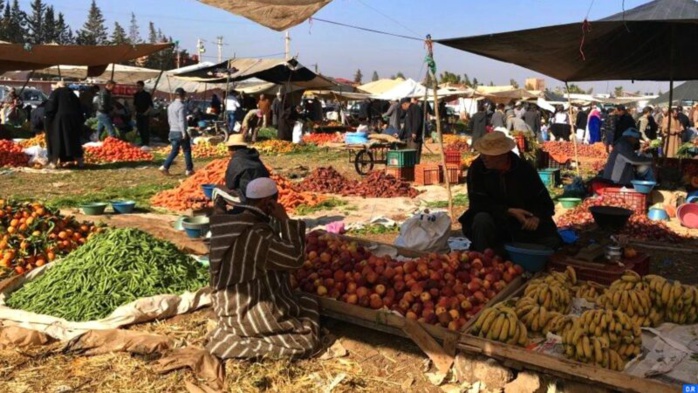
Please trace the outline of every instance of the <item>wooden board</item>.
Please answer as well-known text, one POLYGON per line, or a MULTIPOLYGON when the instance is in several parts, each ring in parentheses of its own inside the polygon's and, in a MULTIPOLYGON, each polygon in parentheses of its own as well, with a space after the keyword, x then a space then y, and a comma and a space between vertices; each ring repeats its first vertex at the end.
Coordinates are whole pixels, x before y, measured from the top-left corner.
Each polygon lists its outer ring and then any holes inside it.
POLYGON ((682 391, 680 385, 669 385, 655 380, 637 377, 621 372, 613 371, 595 366, 531 351, 520 347, 508 345, 465 334, 459 339, 458 348, 465 352, 474 353, 521 364, 525 368, 556 375, 563 378, 579 379, 612 388, 619 391, 644 393, 648 392, 657 393, 674 393, 682 391))

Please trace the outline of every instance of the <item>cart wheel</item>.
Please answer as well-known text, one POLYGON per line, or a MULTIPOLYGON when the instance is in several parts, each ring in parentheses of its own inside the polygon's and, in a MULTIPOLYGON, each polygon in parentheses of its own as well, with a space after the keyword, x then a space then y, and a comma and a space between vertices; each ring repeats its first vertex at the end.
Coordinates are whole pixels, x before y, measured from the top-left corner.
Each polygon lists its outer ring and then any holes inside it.
POLYGON ((355 163, 354 161, 356 171, 361 175, 365 175, 369 173, 373 169, 374 165, 373 155, 370 151, 362 150, 356 153, 355 163))

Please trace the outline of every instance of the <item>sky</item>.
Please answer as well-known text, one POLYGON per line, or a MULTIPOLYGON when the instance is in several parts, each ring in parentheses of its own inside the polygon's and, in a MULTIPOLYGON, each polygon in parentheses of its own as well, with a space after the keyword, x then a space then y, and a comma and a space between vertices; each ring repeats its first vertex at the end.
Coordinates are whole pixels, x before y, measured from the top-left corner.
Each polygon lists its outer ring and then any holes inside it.
MULTIPOLYGON (((397 34, 423 38, 430 33, 434 39, 477 35, 583 21, 586 16, 591 21, 616 13, 641 5, 649 0, 433 0, 334 0, 314 15, 318 18, 397 34)), ((167 35, 180 42, 181 47, 194 54, 197 40, 202 38, 206 51, 202 60, 217 61, 216 36, 223 36, 223 57, 283 57, 284 49, 283 33, 274 31, 241 17, 203 4, 195 0, 97 0, 111 31, 114 21, 119 21, 127 30, 131 12, 136 14, 142 37, 147 37, 147 22, 151 21, 167 35)), ((381 77, 389 77, 399 72, 418 81, 423 79, 426 72, 424 62, 425 50, 423 42, 365 32, 318 21, 306 22, 290 29, 291 52, 301 63, 326 75, 352 79, 359 68, 362 72, 364 82, 369 82, 374 71, 381 77)), ((436 44, 433 49, 438 72, 448 71, 478 79, 481 84, 503 85, 513 78, 522 86, 527 77, 544 77, 549 88, 562 85, 559 81, 538 74, 518 66, 485 58, 436 44)), ((667 92, 669 85, 665 82, 610 81, 602 82, 578 83, 583 89, 594 88, 594 93, 612 92, 616 86, 623 86, 626 91, 667 92)), ((91 0, 43 0, 65 16, 74 29, 84 24, 91 0)), ((31 0, 19 0, 23 9, 28 10, 31 0)))

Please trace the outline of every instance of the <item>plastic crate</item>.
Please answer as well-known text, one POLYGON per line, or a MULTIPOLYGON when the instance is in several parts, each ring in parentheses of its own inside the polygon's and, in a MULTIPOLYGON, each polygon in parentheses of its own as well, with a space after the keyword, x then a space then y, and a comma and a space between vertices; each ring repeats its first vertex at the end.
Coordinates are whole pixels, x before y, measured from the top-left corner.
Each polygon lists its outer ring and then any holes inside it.
POLYGON ((550 154, 544 151, 541 151, 538 161, 538 168, 543 168, 545 169, 549 168, 556 169, 569 169, 571 164, 571 159, 568 159, 568 161, 562 164, 553 159, 550 154))
POLYGON ((393 167, 414 167, 417 163, 417 151, 413 149, 408 149, 404 150, 388 150, 386 157, 387 161, 387 165, 393 167))
POLYGON ((456 164, 460 165, 461 161, 461 152, 457 150, 445 150, 444 152, 446 164, 456 164))
POLYGON ((620 278, 626 270, 632 270, 636 272, 641 276, 649 274, 650 256, 644 253, 638 253, 636 257, 632 258, 622 258, 623 267, 616 264, 605 264, 599 261, 601 264, 596 266, 588 265, 582 265, 569 260, 564 254, 556 253, 550 259, 548 265, 548 269, 552 271, 564 271, 568 265, 573 267, 576 271, 578 280, 589 280, 597 282, 603 285, 609 285, 620 278))
POLYGON ((458 184, 460 180, 462 173, 461 169, 459 164, 450 164, 446 163, 446 171, 442 170, 443 167, 440 166, 441 173, 445 174, 442 180, 447 180, 451 184, 458 184))
POLYGON ((545 169, 538 170, 538 174, 545 186, 550 188, 556 186, 561 183, 560 168, 547 168, 545 169))
POLYGON ((623 190, 622 188, 614 187, 606 187, 601 192, 602 195, 616 196, 623 199, 625 203, 632 207, 632 208, 636 213, 644 215, 647 212, 648 206, 647 194, 643 194, 636 191, 632 189, 627 189, 623 190))
POLYGON ((414 169, 415 180, 415 184, 420 185, 426 185, 439 184, 441 181, 441 167, 437 164, 417 164, 414 169))
POLYGON ((411 182, 415 180, 415 167, 387 167, 385 171, 386 175, 391 175, 399 180, 405 181, 409 181, 411 182))

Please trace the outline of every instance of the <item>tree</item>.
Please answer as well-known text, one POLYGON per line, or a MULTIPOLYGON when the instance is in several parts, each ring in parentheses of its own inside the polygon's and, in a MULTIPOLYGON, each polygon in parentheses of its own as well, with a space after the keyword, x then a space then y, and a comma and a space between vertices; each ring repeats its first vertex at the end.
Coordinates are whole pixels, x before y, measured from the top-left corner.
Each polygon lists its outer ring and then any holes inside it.
POLYGON ((108 43, 108 39, 107 30, 104 24, 105 20, 100 9, 97 5, 95 0, 92 0, 87 19, 83 26, 83 28, 78 32, 77 43, 81 45, 103 45, 108 43))
POLYGON ((664 92, 660 89, 658 89, 657 94, 659 96, 661 96, 663 93, 664 92))
POLYGON ((26 26, 27 21, 26 14, 20 9, 18 0, 14 0, 12 3, 8 0, 3 10, 2 29, 2 35, 0 39, 6 41, 13 43, 22 43, 26 42, 27 31, 26 26))
POLYGON ((158 34, 154 24, 151 20, 149 23, 149 30, 148 41, 150 44, 154 44, 158 42, 158 34))
POLYGON ((32 44, 41 44, 45 42, 44 21, 45 14, 47 7, 42 0, 34 0, 31 4, 31 15, 26 15, 27 34, 26 41, 32 44))
POLYGON ((133 44, 137 44, 141 42, 140 33, 135 14, 132 11, 129 27, 129 34, 128 38, 130 43, 133 44))
POLYGON ((55 31, 56 37, 56 43, 62 45, 75 44, 75 39, 72 29, 68 26, 65 21, 64 14, 59 12, 58 17, 56 21, 55 31))
POLYGON ((57 37, 58 35, 54 9, 52 6, 47 6, 44 16, 43 25, 43 43, 53 43, 57 42, 57 37))
POLYGON ((490 81, 489 84, 489 86, 494 86, 494 85, 493 81, 490 81))
POLYGON ((477 78, 473 78, 472 82, 472 86, 473 88, 477 88, 479 86, 479 82, 478 82, 477 78))
POLYGON ((617 97, 622 97, 624 92, 623 90, 624 90, 622 86, 618 86, 614 88, 614 96, 617 97))
POLYGON ((519 84, 513 79, 510 79, 510 84, 514 89, 518 89, 519 88, 519 84))
MULTIPOLYGON (((569 89, 569 92, 572 94, 588 94, 586 90, 583 89, 579 86, 573 83, 568 85, 569 89)), ((566 95, 566 90, 565 93, 566 95)))
POLYGON ((440 74, 439 78, 443 84, 444 83, 459 84, 461 83, 461 79, 460 75, 455 74, 448 71, 444 71, 444 72, 440 74))
POLYGON ((111 44, 115 45, 126 44, 130 42, 123 27, 117 22, 115 22, 110 41, 111 41, 111 44))
POLYGON ((380 79, 378 74, 377 71, 374 71, 372 77, 372 81, 378 81, 380 79))
POLYGON ((402 72, 398 72, 396 75, 396 79, 397 78, 407 79, 403 73, 402 72))
POLYGON ((358 84, 360 84, 362 83, 363 75, 360 69, 358 69, 355 74, 354 77, 354 82, 358 84))
POLYGON ((469 87, 473 84, 472 83, 470 79, 467 74, 464 74, 463 77, 463 84, 468 87, 469 87))

